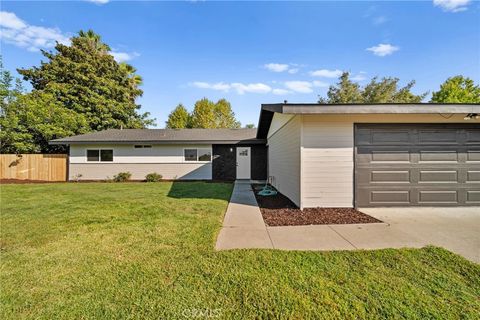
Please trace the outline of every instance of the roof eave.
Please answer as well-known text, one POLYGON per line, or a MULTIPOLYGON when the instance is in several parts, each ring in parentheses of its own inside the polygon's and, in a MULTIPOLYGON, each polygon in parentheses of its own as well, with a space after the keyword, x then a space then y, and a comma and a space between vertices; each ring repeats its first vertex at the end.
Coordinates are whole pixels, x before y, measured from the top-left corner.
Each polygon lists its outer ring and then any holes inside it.
POLYGON ((94 145, 111 144, 120 144, 124 145, 139 144, 166 145, 177 145, 182 144, 186 145, 195 144, 265 144, 267 140, 263 139, 246 139, 244 140, 169 140, 163 141, 153 140, 131 141, 123 141, 107 140, 103 141, 95 140, 73 141, 63 140, 55 140, 49 141, 49 145, 71 145, 90 144, 94 145))

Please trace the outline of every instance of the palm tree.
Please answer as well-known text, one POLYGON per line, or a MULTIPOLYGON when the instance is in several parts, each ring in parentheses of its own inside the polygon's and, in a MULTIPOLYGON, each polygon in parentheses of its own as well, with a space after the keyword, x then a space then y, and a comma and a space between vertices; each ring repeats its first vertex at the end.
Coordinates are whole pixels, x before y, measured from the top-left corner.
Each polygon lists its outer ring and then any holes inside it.
POLYGON ((82 30, 79 31, 79 37, 83 38, 88 39, 89 44, 96 50, 105 53, 109 52, 111 50, 109 46, 101 41, 101 36, 95 33, 93 30, 90 29, 86 32, 82 30))
POLYGON ((142 77, 136 73, 137 70, 132 66, 124 62, 123 62, 119 64, 121 70, 126 73, 127 76, 129 80, 130 86, 135 89, 137 89, 141 84, 142 86, 143 81, 142 77))

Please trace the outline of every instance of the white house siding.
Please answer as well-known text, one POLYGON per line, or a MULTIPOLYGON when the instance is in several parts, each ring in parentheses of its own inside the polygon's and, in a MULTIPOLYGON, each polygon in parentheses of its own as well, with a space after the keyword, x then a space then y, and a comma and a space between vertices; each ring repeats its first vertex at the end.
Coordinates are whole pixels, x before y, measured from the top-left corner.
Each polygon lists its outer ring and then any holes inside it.
MULTIPOLYGON (((296 116, 291 118, 288 122, 284 122, 282 127, 274 126, 279 129, 273 133, 268 139, 268 148, 269 176, 273 176, 273 185, 283 194, 293 201, 296 205, 301 206, 300 199, 300 156, 301 134, 301 116, 296 116)), ((274 116, 272 124, 278 120, 274 116)))
MULTIPOLYGON (((463 115, 456 115, 447 119, 437 114, 430 115, 424 114, 401 115, 397 114, 377 115, 357 115, 303 115, 302 160, 302 201, 303 207, 353 207, 354 203, 354 123, 466 123, 463 119, 463 115)), ((479 122, 477 119, 469 122, 479 122)))
POLYGON ((152 145, 152 148, 134 148, 134 145, 125 145, 70 145, 69 170, 69 179, 76 179, 80 175, 82 180, 100 180, 112 177, 118 173, 128 171, 132 173, 132 179, 136 180, 140 180, 144 179, 146 174, 156 172, 162 175, 164 179, 212 179, 212 167, 211 162, 185 162, 183 156, 183 150, 187 148, 206 148, 211 149, 212 145, 152 145), (113 162, 87 162, 86 155, 86 149, 113 149, 113 162))

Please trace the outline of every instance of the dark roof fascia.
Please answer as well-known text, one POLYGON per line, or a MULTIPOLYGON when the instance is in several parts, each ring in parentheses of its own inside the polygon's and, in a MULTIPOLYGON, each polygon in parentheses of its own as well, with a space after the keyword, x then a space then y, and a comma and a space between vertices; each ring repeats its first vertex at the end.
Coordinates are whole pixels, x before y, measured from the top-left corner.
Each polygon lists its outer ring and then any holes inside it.
POLYGON ((457 114, 480 113, 480 104, 437 103, 422 103, 414 104, 404 103, 406 104, 398 103, 394 104, 390 103, 368 104, 319 104, 297 103, 291 103, 287 104, 262 104, 257 132, 257 138, 262 139, 266 139, 274 113, 293 114, 457 114))
POLYGON ((112 140, 108 141, 101 141, 97 140, 91 141, 86 140, 84 141, 70 141, 62 139, 57 139, 49 142, 50 145, 73 145, 90 144, 94 145, 111 144, 129 145, 134 144, 141 144, 164 145, 175 145, 184 144, 188 145, 195 144, 266 144, 266 139, 259 139, 237 140, 169 140, 161 141, 157 140, 127 141, 116 141, 112 140))

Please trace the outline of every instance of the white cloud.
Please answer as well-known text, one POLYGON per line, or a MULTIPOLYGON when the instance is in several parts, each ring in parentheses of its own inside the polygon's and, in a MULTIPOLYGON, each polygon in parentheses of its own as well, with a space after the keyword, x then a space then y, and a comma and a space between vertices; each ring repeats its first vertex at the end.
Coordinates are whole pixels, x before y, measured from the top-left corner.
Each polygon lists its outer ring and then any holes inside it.
POLYGON ((384 16, 379 16, 374 18, 373 17, 372 23, 375 25, 379 25, 383 24, 389 20, 384 16))
POLYGON ((283 95, 292 93, 291 91, 284 89, 280 89, 276 88, 278 89, 273 89, 272 92, 273 94, 278 95, 283 95))
POLYGON ((437 6, 443 9, 444 11, 449 12, 459 12, 467 10, 467 7, 471 1, 472 0, 433 0, 434 7, 435 6, 437 6))
POLYGON ((287 81, 284 83, 285 87, 291 91, 299 93, 309 93, 313 92, 313 88, 316 87, 327 87, 330 85, 329 84, 322 81, 320 81, 316 80, 311 82, 309 81, 287 81))
POLYGON ((0 26, 2 27, 14 29, 21 29, 27 27, 26 23, 19 18, 13 13, 4 11, 0 11, 0 26))
POLYGON ((273 90, 272 89, 271 87, 265 84, 261 83, 244 84, 242 83, 232 83, 231 86, 236 90, 238 94, 244 94, 245 92, 254 93, 268 93, 273 90))
POLYGON ((296 74, 299 70, 299 68, 292 68, 288 70, 288 73, 292 74, 296 74))
POLYGON ((139 56, 139 54, 135 52, 133 53, 121 52, 115 51, 111 51, 110 53, 114 58, 117 62, 125 62, 133 59, 139 56))
POLYGON ((318 87, 328 87, 329 85, 329 84, 322 81, 320 81, 316 80, 312 82, 313 86, 318 87))
POLYGON ((287 81, 284 86, 292 91, 300 93, 309 93, 313 92, 313 88, 312 90, 313 85, 311 82, 307 81, 287 81))
POLYGON ((393 54, 395 52, 399 50, 399 47, 391 45, 392 44, 377 44, 379 45, 375 46, 365 49, 368 51, 370 51, 375 55, 382 57, 393 54))
POLYGON ((87 2, 91 2, 97 4, 105 4, 109 2, 111 0, 86 0, 87 2))
POLYGON ((289 65, 288 64, 272 63, 268 63, 270 64, 265 64, 264 67, 266 69, 273 72, 283 72, 288 70, 289 69, 289 65))
POLYGON ((272 72, 280 73, 281 72, 287 72, 291 74, 295 74, 299 71, 298 64, 292 64, 274 63, 270 63, 263 65, 263 69, 264 68, 272 72))
POLYGON ((319 70, 311 71, 310 74, 312 76, 322 77, 329 78, 337 78, 342 75, 342 71, 337 69, 335 70, 321 69, 319 70))
POLYGON ((13 13, 4 11, 0 11, 0 37, 2 41, 27 49, 30 51, 37 51, 42 48, 53 48, 57 42, 64 44, 69 44, 70 42, 69 37, 61 32, 58 28, 52 28, 30 25, 18 17, 13 13))
POLYGON ((364 80, 366 80, 366 75, 365 77, 366 72, 362 71, 360 72, 356 75, 351 77, 350 79, 353 81, 360 82, 364 80))
POLYGON ((271 87, 265 84, 261 83, 253 83, 247 84, 235 82, 236 83, 228 83, 220 82, 216 83, 200 82, 192 82, 191 85, 198 88, 214 90, 219 91, 229 92, 231 90, 235 90, 238 94, 242 95, 246 93, 268 93, 272 91, 271 87))
POLYGON ((221 82, 217 83, 198 82, 194 82, 193 81, 192 86, 199 88, 206 89, 211 89, 219 91, 224 91, 226 92, 230 90, 232 85, 221 82))

